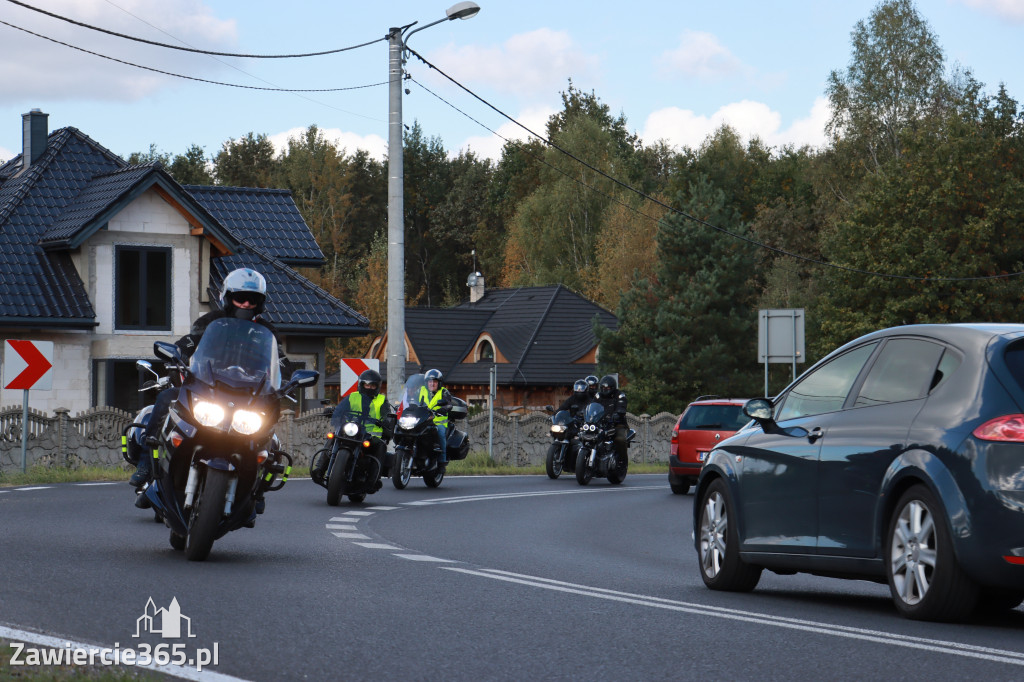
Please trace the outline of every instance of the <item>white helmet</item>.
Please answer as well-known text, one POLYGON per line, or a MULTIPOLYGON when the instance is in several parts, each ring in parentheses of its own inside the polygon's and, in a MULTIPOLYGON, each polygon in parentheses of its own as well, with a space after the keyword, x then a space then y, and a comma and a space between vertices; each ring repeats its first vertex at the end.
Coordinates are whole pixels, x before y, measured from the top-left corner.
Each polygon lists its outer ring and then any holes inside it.
POLYGON ((266 281, 263 275, 256 271, 249 268, 241 268, 228 273, 224 279, 221 290, 220 302, 223 310, 230 316, 251 319, 263 312, 266 299, 266 281), (235 305, 235 299, 249 300, 254 304, 254 308, 241 308, 235 305))

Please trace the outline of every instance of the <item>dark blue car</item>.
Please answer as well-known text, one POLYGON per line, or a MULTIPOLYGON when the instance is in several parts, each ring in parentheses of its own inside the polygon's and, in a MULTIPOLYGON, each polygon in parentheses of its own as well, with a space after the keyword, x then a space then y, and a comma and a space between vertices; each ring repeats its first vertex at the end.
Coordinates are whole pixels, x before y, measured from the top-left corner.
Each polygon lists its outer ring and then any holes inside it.
POLYGON ((750 400, 743 409, 758 424, 720 443, 709 455, 695 489, 694 532, 702 579, 711 590, 752 591, 765 568, 782 574, 798 572, 888 582, 896 608, 906 617, 928 620, 959 620, 977 609, 1012 609, 1024 602, 1024 324, 908 325, 875 332, 844 345, 814 365, 775 399, 750 400))

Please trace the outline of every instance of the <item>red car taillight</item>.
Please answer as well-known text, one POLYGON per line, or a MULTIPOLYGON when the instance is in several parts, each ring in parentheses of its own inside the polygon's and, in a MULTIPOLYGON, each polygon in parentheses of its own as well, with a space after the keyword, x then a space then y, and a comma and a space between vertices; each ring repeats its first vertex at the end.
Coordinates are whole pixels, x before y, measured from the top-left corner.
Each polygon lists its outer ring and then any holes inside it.
POLYGON ((1016 556, 1003 556, 1004 560, 1011 564, 1024 566, 1024 557, 1016 556))
POLYGON ((1024 442, 1024 413, 1003 416, 990 420, 976 428, 972 433, 977 438, 990 441, 1019 442, 1024 442))
POLYGON ((678 427, 675 427, 672 432, 670 443, 674 450, 678 444, 678 427))

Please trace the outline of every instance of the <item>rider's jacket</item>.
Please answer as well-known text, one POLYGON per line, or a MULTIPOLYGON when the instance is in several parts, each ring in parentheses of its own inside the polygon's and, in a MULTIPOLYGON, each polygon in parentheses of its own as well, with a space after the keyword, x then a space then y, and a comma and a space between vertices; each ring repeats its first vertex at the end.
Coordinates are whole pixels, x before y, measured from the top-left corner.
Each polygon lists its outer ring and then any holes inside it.
POLYGON ((419 400, 427 405, 428 408, 439 413, 434 416, 433 420, 436 425, 447 427, 449 421, 448 416, 448 409, 451 403, 451 397, 447 389, 442 387, 431 396, 427 388, 423 386, 420 391, 419 400))

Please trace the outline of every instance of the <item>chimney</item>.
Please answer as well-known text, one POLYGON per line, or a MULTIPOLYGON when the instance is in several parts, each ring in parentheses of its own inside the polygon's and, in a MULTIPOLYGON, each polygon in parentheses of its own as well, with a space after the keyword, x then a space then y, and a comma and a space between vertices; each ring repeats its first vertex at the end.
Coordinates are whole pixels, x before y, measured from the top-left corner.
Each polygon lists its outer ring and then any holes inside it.
POLYGON ((23 168, 27 169, 32 164, 46 151, 48 132, 48 127, 47 123, 48 115, 37 108, 23 115, 23 168))
POLYGON ((484 277, 479 271, 474 272, 468 277, 467 284, 470 288, 470 303, 475 303, 483 297, 485 292, 485 286, 484 277))

